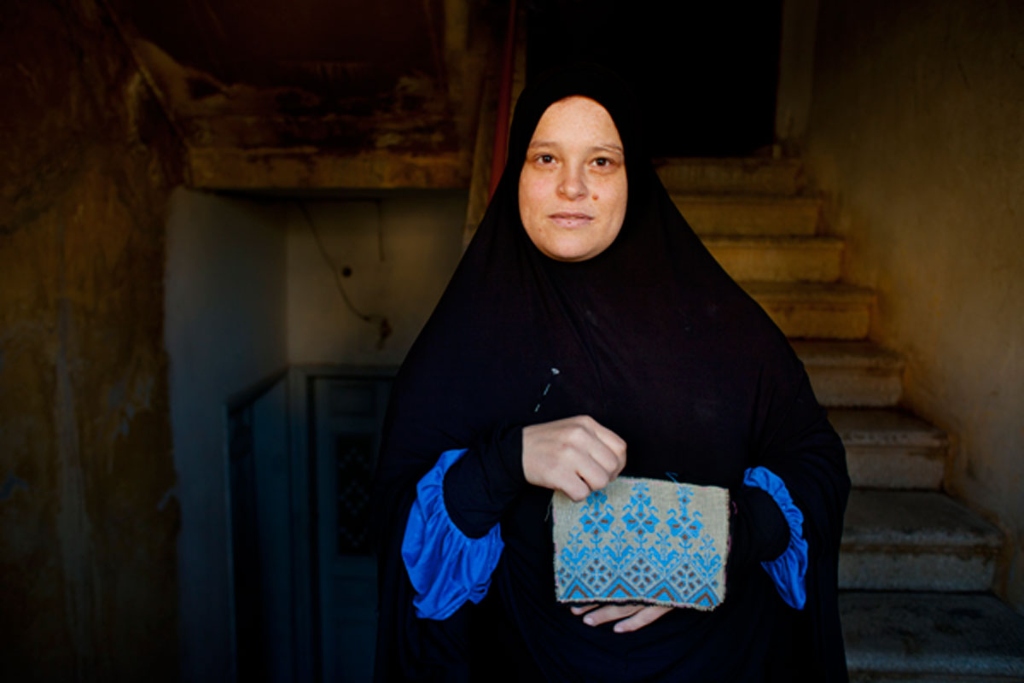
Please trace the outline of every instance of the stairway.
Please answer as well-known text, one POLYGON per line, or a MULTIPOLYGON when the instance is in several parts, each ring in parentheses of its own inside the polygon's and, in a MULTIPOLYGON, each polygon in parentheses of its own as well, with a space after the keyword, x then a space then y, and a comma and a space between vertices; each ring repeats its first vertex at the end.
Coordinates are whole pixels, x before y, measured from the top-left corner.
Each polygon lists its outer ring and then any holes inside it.
POLYGON ((853 488, 846 515, 839 572, 841 614, 852 681, 926 681, 939 682, 1024 681, 1024 618, 990 594, 996 559, 1004 540, 998 529, 941 491, 948 441, 942 431, 899 409, 903 363, 899 354, 867 341, 874 292, 841 282, 843 241, 820 232, 820 200, 806 193, 798 160, 746 159, 679 159, 660 162, 658 172, 678 207, 720 263, 759 302, 790 339, 807 370, 819 401, 829 409, 830 420, 844 441, 853 488))

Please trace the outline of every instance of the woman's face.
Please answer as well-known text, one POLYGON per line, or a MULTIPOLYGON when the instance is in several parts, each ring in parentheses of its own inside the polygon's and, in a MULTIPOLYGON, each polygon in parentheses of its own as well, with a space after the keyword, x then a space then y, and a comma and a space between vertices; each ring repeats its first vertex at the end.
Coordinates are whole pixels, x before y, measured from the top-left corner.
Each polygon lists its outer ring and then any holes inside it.
POLYGON ((615 240, 623 224, 627 201, 627 181, 623 146, 615 124, 605 108, 590 98, 572 96, 551 104, 539 121, 530 142, 519 180, 519 205, 521 220, 530 239, 539 250, 550 258, 562 261, 583 261, 600 254, 615 240))

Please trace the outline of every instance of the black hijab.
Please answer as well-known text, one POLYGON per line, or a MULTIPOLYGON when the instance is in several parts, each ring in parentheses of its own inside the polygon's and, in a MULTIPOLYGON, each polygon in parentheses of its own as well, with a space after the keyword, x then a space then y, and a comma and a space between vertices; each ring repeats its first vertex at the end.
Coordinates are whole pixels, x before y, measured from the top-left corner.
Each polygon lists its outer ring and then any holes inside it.
POLYGON ((487 649, 488 639, 512 636, 548 678, 557 679, 759 680, 762 671, 812 671, 816 680, 846 680, 835 593, 838 544, 849 486, 842 446, 814 398, 802 366, 779 330, 713 259, 676 208, 647 160, 630 91, 606 69, 578 65, 563 69, 524 91, 517 105, 510 134, 508 162, 490 206, 445 293, 403 364, 395 383, 378 466, 375 517, 379 526, 380 600, 377 679, 471 680, 474 657, 487 649), (628 442, 626 474, 738 488, 746 467, 766 466, 782 478, 805 517, 804 532, 812 552, 806 611, 790 614, 762 571, 730 566, 729 598, 711 614, 678 609, 633 635, 586 627, 553 600, 552 547, 546 511, 551 492, 524 484, 521 469, 521 427, 580 414, 590 415, 628 442), (606 250, 588 261, 567 264, 547 258, 532 244, 521 224, 518 203, 519 175, 533 131, 548 105, 575 94, 591 98, 608 110, 623 141, 628 187, 627 213, 619 236, 606 250), (412 591, 398 552, 417 482, 447 449, 470 449, 446 478, 445 495, 453 520, 470 536, 500 520, 506 548, 493 580, 490 608, 467 605, 446 621, 418 620, 412 611, 412 591), (454 476, 466 483, 452 491, 447 482, 454 476), (509 631, 496 636, 494 622, 504 622, 509 631), (792 660, 793 646, 805 654, 792 660))

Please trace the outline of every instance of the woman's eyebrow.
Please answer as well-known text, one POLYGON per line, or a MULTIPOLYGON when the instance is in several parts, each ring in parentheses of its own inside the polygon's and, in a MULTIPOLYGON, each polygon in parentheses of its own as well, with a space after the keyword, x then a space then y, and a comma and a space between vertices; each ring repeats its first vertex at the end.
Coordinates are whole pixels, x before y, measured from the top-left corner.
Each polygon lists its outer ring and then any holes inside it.
MULTIPOLYGON (((590 151, 606 151, 615 152, 619 154, 624 154, 624 151, 622 147, 613 143, 608 143, 606 144, 600 144, 589 147, 590 151)), ((538 140, 529 142, 528 149, 540 147, 558 147, 560 144, 554 141, 538 140)))
POLYGON ((613 144, 603 144, 592 147, 593 150, 604 150, 618 153, 619 154, 624 154, 624 150, 621 146, 613 144))

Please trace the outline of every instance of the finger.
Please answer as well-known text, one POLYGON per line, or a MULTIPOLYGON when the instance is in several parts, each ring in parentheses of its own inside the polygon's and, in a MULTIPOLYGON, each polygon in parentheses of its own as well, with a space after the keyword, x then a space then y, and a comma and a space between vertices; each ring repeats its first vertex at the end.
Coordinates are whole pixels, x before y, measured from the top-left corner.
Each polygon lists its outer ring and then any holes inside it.
POLYGON ((584 605, 575 605, 571 607, 571 610, 574 615, 579 616, 584 614, 597 608, 597 604, 586 604, 584 605))
POLYGON ((627 604, 629 605, 606 605, 586 614, 583 619, 584 623, 591 626, 596 626, 613 621, 617 621, 631 616, 644 608, 644 605, 627 604))
POLYGON ((570 474, 554 483, 553 488, 561 491, 574 502, 579 502, 585 500, 591 492, 590 485, 576 474, 570 474))
POLYGON ((575 474, 586 483, 590 491, 594 491, 602 489, 612 480, 612 474, 605 469, 591 456, 579 457, 575 465, 575 474))
POLYGON ((586 446, 586 451, 590 458, 594 460, 606 473, 610 481, 617 476, 624 466, 624 459, 610 448, 600 439, 594 435, 590 435, 590 439, 586 446))
POLYGON ((620 436, 610 429, 593 420, 593 429, 594 433, 606 446, 617 454, 624 455, 627 448, 627 443, 620 436))
POLYGON ((620 468, 619 464, 620 456, 612 450, 603 438, 597 433, 602 431, 612 433, 588 416, 578 416, 569 420, 571 426, 565 446, 570 449, 575 456, 583 456, 594 460, 613 477, 620 468))
POLYGON ((595 421, 595 425, 594 434, 610 452, 616 460, 616 469, 613 471, 615 476, 624 468, 626 461, 627 444, 623 439, 614 432, 595 421))
POLYGON ((652 623, 670 611, 673 608, 660 606, 647 606, 637 612, 631 616, 616 623, 612 629, 617 633, 626 633, 638 630, 652 623))

